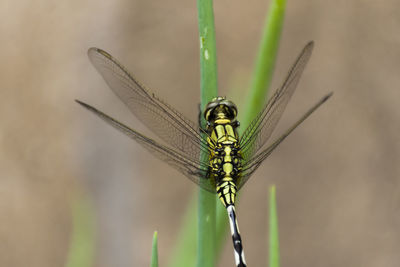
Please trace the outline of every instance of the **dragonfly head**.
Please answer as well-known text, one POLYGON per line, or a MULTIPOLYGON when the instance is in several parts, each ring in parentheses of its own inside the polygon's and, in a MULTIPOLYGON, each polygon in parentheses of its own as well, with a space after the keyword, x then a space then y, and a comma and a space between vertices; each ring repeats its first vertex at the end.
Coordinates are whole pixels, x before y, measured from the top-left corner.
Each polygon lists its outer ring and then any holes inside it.
POLYGON ((207 104, 205 108, 204 115, 205 120, 210 123, 211 122, 216 120, 217 119, 227 119, 231 121, 235 120, 237 115, 237 108, 235 104, 224 97, 217 97, 213 99, 212 100, 212 101, 207 104))

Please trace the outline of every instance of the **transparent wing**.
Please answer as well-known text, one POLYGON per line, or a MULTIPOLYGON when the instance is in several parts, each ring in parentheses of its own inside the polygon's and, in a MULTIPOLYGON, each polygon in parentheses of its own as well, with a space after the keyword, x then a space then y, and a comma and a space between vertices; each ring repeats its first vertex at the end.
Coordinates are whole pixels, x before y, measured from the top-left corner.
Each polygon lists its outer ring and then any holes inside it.
POLYGON ((242 136, 239 142, 242 150, 242 155, 245 161, 250 160, 255 153, 261 148, 270 137, 278 122, 281 117, 286 106, 294 92, 305 67, 311 55, 313 47, 313 42, 309 42, 303 49, 290 70, 283 84, 274 94, 270 99, 265 107, 251 123, 242 136))
POLYGON ((88 52, 89 59, 113 91, 139 120, 162 139, 170 145, 178 150, 194 161, 200 157, 200 151, 208 152, 208 146, 201 136, 199 127, 176 110, 158 98, 152 93, 145 89, 121 64, 105 51, 97 48, 91 48, 88 52))
POLYGON ((333 93, 332 92, 325 96, 312 107, 293 125, 288 129, 283 134, 264 150, 257 154, 245 163, 242 168, 242 174, 238 185, 238 189, 240 189, 260 165, 273 151, 286 137, 304 121, 318 108, 331 97, 333 93))
POLYGON ((115 128, 123 133, 137 142, 158 158, 167 163, 204 189, 215 194, 215 189, 207 175, 208 166, 208 162, 201 162, 199 159, 195 160, 191 160, 181 153, 158 143, 151 139, 146 137, 102 112, 91 106, 78 100, 76 100, 79 104, 87 109, 115 128))

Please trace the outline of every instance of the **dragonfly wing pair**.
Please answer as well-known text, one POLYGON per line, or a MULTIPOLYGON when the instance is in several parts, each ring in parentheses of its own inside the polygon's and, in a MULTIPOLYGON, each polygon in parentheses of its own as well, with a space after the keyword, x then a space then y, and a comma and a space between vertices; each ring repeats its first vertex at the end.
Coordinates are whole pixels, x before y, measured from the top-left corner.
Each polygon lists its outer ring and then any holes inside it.
POLYGON ((95 48, 91 48, 88 52, 89 59, 101 75, 112 90, 138 119, 159 137, 172 147, 169 147, 159 143, 145 136, 89 105, 80 101, 77 102, 101 118, 106 122, 136 141, 144 147, 158 158, 167 163, 182 173, 194 182, 206 190, 215 193, 215 187, 208 183, 200 180, 207 178, 208 161, 200 161, 200 152, 209 153, 207 142, 202 137, 202 131, 198 126, 175 109, 160 99, 154 94, 149 91, 136 79, 127 71, 125 67, 109 54, 101 49, 95 48))
MULTIPOLYGON (((125 104, 138 119, 171 147, 160 144, 128 127, 93 107, 80 101, 76 101, 112 126, 136 141, 160 159, 166 162, 206 190, 215 193, 215 185, 203 179, 209 179, 208 173, 209 163, 208 158, 200 160, 200 152, 211 153, 204 137, 206 133, 194 123, 172 107, 157 97, 136 80, 121 64, 105 51, 97 48, 91 48, 88 52, 90 60, 113 91, 125 104)), ((328 95, 314 106, 292 127, 262 152, 257 153, 264 145, 271 135, 294 91, 312 51, 313 43, 309 42, 304 48, 291 69, 284 83, 274 94, 265 107, 251 123, 239 140, 243 161, 242 177, 236 187, 241 188, 251 175, 280 142, 302 122, 331 95, 328 95)))

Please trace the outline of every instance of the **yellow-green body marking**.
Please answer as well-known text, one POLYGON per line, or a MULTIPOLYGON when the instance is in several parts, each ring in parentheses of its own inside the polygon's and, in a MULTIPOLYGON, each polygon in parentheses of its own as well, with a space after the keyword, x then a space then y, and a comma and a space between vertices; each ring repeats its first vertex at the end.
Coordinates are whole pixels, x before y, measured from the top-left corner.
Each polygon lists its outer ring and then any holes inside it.
POLYGON ((236 185, 239 179, 240 167, 240 158, 239 154, 233 151, 239 151, 238 142, 238 135, 236 129, 231 125, 231 121, 226 119, 218 119, 214 121, 216 125, 207 140, 212 151, 210 155, 211 174, 216 182, 216 190, 220 199, 225 207, 229 205, 234 205, 237 189, 236 185))
POLYGON ((221 97, 219 97, 214 99, 208 104, 204 114, 208 123, 207 128, 208 135, 207 140, 210 150, 210 154, 209 158, 210 164, 210 170, 211 180, 215 182, 216 190, 220 199, 225 207, 230 205, 234 205, 236 196, 238 179, 240 179, 241 163, 241 158, 238 137, 237 128, 240 124, 235 120, 236 116, 236 108, 232 102, 228 101, 221 97))

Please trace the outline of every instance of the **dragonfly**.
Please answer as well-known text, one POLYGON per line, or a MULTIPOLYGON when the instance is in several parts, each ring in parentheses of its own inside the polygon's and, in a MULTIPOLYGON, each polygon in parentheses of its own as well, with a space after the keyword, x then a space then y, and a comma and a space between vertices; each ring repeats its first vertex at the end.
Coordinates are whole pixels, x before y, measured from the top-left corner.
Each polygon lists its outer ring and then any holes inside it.
POLYGON ((312 41, 307 43, 295 61, 281 87, 274 93, 265 106, 251 122, 240 137, 238 133, 239 123, 237 119, 238 110, 235 104, 224 97, 217 97, 213 99, 205 106, 203 115, 206 122, 204 127, 191 121, 173 107, 158 97, 137 80, 127 69, 108 53, 98 48, 90 48, 87 53, 91 62, 112 90, 137 118, 166 144, 161 143, 149 138, 109 116, 92 106, 76 99, 79 104, 99 117, 107 123, 137 142, 155 156, 168 164, 205 190, 218 195, 227 212, 233 243, 236 267, 246 267, 242 241, 236 217, 235 204, 236 194, 243 186, 262 163, 286 137, 318 108, 332 96, 332 92, 326 95, 315 104, 277 139, 266 145, 273 132, 298 84, 305 67, 311 55, 314 45, 312 41))

